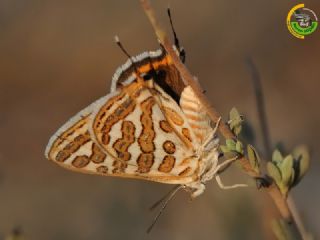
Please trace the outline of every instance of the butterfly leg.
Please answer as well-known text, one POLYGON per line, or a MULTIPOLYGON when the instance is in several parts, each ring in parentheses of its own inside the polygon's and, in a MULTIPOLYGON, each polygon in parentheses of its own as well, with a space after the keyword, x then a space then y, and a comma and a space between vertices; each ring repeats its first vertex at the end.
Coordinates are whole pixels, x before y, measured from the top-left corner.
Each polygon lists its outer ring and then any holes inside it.
POLYGON ((191 199, 193 199, 197 197, 202 194, 205 190, 205 185, 203 183, 199 182, 193 182, 195 183, 187 184, 186 186, 191 189, 192 193, 191 191, 191 199))
POLYGON ((226 160, 222 163, 217 166, 216 169, 215 174, 214 172, 216 180, 218 184, 221 189, 231 189, 241 187, 246 187, 249 185, 245 184, 236 184, 229 186, 225 186, 222 182, 220 176, 216 173, 218 173, 219 169, 225 166, 230 164, 236 160, 237 160, 237 156, 235 157, 234 157, 230 159, 226 160))
POLYGON ((240 187, 247 187, 247 185, 245 184, 237 184, 230 186, 225 186, 222 182, 220 176, 217 174, 220 169, 225 166, 230 164, 236 160, 237 160, 237 157, 232 158, 224 161, 223 163, 219 164, 218 163, 218 157, 213 155, 215 153, 212 153, 211 156, 213 160, 213 164, 210 170, 203 176, 202 181, 202 182, 206 182, 210 180, 214 177, 215 177, 218 184, 220 188, 225 189, 230 189, 240 187))
POLYGON ((245 184, 235 184, 230 186, 226 186, 223 184, 219 175, 216 175, 215 178, 218 184, 221 189, 232 189, 240 187, 246 187, 249 185, 245 184))
POLYGON ((234 156, 236 157, 233 157, 229 159, 226 160, 220 164, 217 165, 216 170, 214 174, 218 173, 219 170, 224 167, 227 166, 232 163, 238 159, 238 156, 234 156))
POLYGON ((205 166, 208 164, 210 164, 211 165, 209 170, 204 173, 200 181, 204 183, 212 179, 218 170, 219 168, 218 161, 218 157, 219 153, 218 152, 215 148, 211 150, 203 161, 205 166))
POLYGON ((217 121, 214 129, 211 130, 213 131, 209 134, 208 135, 207 139, 204 142, 202 146, 204 146, 204 148, 206 151, 210 151, 214 146, 218 145, 219 140, 216 136, 216 133, 218 129, 221 119, 221 116, 217 121))

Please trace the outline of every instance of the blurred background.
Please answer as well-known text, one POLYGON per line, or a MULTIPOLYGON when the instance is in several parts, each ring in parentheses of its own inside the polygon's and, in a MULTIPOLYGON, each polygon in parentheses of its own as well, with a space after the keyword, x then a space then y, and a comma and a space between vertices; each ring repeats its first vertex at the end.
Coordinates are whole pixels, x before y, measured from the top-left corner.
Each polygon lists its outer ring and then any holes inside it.
MULTIPOLYGON (((47 0, 0 0, 0 236, 4 237, 15 227, 21 228, 26 239, 179 239, 274 239, 270 227, 270 218, 276 216, 272 203, 265 194, 254 187, 226 191, 219 189, 214 181, 210 182, 205 193, 190 203, 188 193, 180 192, 169 205, 151 233, 147 236, 146 231, 157 211, 149 212, 148 208, 173 186, 135 180, 110 178, 80 174, 63 169, 45 159, 44 150, 50 136, 73 115, 96 99, 108 93, 111 78, 116 68, 126 61, 126 57, 112 39, 117 33, 125 47, 132 55, 159 48, 155 35, 138 1, 80 0, 59 1, 47 0)), ((281 141, 289 152, 298 144, 305 143, 312 149, 313 156, 310 170, 304 179, 292 192, 307 228, 316 236, 320 236, 319 146, 320 130, 319 94, 320 86, 320 29, 304 40, 297 39, 288 32, 285 21, 288 12, 298 1, 262 1, 246 0, 242 1, 204 0, 200 2, 179 0, 163 1, 158 0, 152 2, 160 20, 171 34, 165 9, 170 5, 177 33, 187 52, 187 66, 194 75, 198 77, 213 105, 226 117, 231 107, 236 106, 255 129, 256 147, 261 150, 261 140, 250 73, 244 58, 251 56, 261 75, 273 145, 281 141)), ((251 181, 236 167, 222 175, 225 184, 240 183, 251 181)), ((306 0, 305 4, 320 16, 320 2, 316 0, 306 0)))

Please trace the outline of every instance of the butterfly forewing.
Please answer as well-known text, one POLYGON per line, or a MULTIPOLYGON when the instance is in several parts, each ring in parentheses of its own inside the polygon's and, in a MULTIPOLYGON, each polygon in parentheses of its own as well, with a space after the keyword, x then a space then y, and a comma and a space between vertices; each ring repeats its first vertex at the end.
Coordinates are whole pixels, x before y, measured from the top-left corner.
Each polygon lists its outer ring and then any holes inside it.
POLYGON ((183 91, 181 95, 180 104, 180 106, 183 111, 184 115, 187 119, 189 124, 192 129, 197 141, 199 145, 202 145, 208 138, 212 137, 213 130, 210 119, 207 114, 205 109, 203 107, 199 100, 190 86, 187 86, 183 91))
POLYGON ((136 80, 136 69, 138 69, 140 75, 145 76, 149 74, 151 70, 156 70, 158 73, 161 72, 161 77, 155 78, 154 80, 161 88, 170 93, 171 97, 178 101, 183 90, 185 86, 183 81, 178 71, 174 65, 170 56, 162 48, 156 51, 144 52, 130 59, 124 64, 118 68, 113 76, 112 80, 111 89, 111 93, 121 88, 130 84, 136 80))

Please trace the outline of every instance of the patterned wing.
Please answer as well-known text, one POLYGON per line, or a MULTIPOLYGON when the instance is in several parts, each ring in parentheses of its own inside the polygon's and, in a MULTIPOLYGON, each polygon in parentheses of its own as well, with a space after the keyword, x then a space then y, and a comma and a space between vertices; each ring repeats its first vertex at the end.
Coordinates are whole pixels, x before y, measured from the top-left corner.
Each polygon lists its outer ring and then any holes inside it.
POLYGON ((93 113, 92 128, 90 131, 98 143, 104 150, 109 155, 114 157, 112 168, 108 170, 110 174, 122 174, 127 177, 137 177, 160 182, 169 183, 185 183, 193 181, 197 178, 198 160, 194 153, 197 146, 194 146, 192 142, 193 135, 182 111, 173 99, 158 87, 154 87, 153 81, 151 79, 148 84, 141 84, 134 82, 122 88, 121 93, 114 98, 111 98, 104 102, 100 101, 93 107, 97 110, 93 113))
POLYGON ((162 49, 155 51, 145 52, 129 59, 128 59, 126 63, 122 65, 118 68, 113 76, 112 80, 111 89, 111 93, 121 88, 130 84, 137 79, 135 73, 138 69, 138 71, 142 77, 151 79, 150 75, 155 71, 160 74, 155 78, 153 80, 173 98, 178 102, 181 94, 185 86, 178 71, 173 63, 171 57, 162 49))
POLYGON ((213 128, 211 126, 211 121, 202 105, 198 99, 190 86, 187 86, 183 91, 181 95, 180 102, 180 106, 192 129, 195 134, 197 142, 201 145, 205 143, 205 141, 212 137, 213 132, 213 128))
POLYGON ((197 176, 198 160, 194 154, 194 149, 191 140, 194 136, 187 130, 181 129, 190 129, 179 107, 174 100, 163 92, 159 92, 153 88, 142 86, 136 83, 132 83, 120 91, 116 91, 100 99, 83 110, 61 127, 51 138, 46 149, 47 158, 68 169, 85 173, 141 179, 174 184, 182 184, 194 181, 197 176), (170 112, 170 119, 163 113, 163 109, 170 112), (179 125, 180 134, 174 125, 179 125), (167 102, 162 105, 163 100, 167 102))
MULTIPOLYGON (((110 162, 111 157, 104 153, 100 147, 93 140, 91 135, 88 130, 91 121, 90 116, 92 112, 94 104, 92 104, 72 118, 64 125, 51 137, 47 146, 45 154, 47 158, 66 168, 77 171, 96 174, 103 174, 108 171, 108 167, 106 163, 110 162)), ((105 101, 107 97, 103 97, 98 101, 105 101)))

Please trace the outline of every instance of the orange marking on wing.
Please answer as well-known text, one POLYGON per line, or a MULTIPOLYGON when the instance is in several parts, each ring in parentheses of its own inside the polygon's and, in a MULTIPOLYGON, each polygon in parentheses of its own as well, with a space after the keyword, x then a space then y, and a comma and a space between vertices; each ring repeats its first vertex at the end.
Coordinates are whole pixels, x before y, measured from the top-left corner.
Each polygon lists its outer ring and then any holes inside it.
POLYGON ((191 161, 193 158, 191 157, 190 157, 183 159, 183 161, 178 165, 180 166, 189 165, 191 161))
POLYGON ((137 172, 141 173, 145 173, 149 172, 154 162, 154 157, 153 153, 141 153, 137 160, 138 167, 137 172))
POLYGON ((200 109, 197 109, 193 106, 188 105, 184 103, 181 103, 180 106, 183 110, 185 112, 189 111, 192 112, 196 112, 200 109))
POLYGON ((189 123, 190 127, 191 127, 196 130, 205 130, 208 128, 204 126, 200 126, 198 125, 193 123, 189 123))
POLYGON ((124 173, 125 169, 127 166, 127 164, 125 162, 117 160, 116 159, 113 163, 113 167, 114 167, 112 171, 112 173, 118 173, 116 174, 123 173, 124 173))
POLYGON ((151 69, 151 68, 150 64, 148 64, 140 66, 137 70, 140 74, 142 73, 146 73, 150 71, 151 69))
POLYGON ((67 159, 74 153, 83 145, 89 141, 91 141, 89 132, 84 133, 86 134, 81 134, 76 137, 70 142, 60 151, 58 153, 55 158, 55 160, 59 162, 63 162, 67 159))
POLYGON ((130 121, 123 121, 121 130, 122 134, 122 138, 118 139, 113 145, 113 147, 116 151, 120 160, 126 161, 130 160, 131 156, 132 155, 128 152, 128 148, 129 148, 131 144, 135 142, 135 125, 130 121))
POLYGON ((198 141, 202 142, 205 136, 203 134, 196 132, 195 131, 195 136, 200 140, 198 141))
POLYGON ((142 130, 140 135, 138 139, 138 142, 142 152, 147 153, 149 153, 154 152, 155 148, 154 144, 155 134, 156 136, 153 125, 152 112, 152 108, 155 103, 155 101, 153 97, 149 97, 141 103, 141 106, 142 114, 140 118, 140 121, 142 125, 142 130))
POLYGON ((188 128, 183 128, 182 131, 182 135, 186 138, 191 142, 192 142, 191 136, 190 132, 188 128))
MULTIPOLYGON (((98 135, 98 139, 105 145, 109 144, 110 138, 110 137, 109 133, 114 124, 115 124, 126 117, 127 116, 134 111, 136 104, 135 106, 135 101, 131 98, 130 97, 122 103, 113 113, 108 116, 104 122, 103 126, 101 130, 102 135, 98 135), (101 139, 99 139, 100 136, 101 139)), ((99 111, 98 115, 103 114, 103 111, 99 111)), ((94 129, 96 133, 100 131, 98 129, 94 129)))
POLYGON ((104 162, 105 158, 106 158, 106 154, 102 152, 102 151, 98 146, 97 144, 93 143, 91 149, 92 147, 92 152, 90 156, 89 157, 85 155, 79 156, 78 156, 73 160, 71 164, 75 167, 78 168, 82 168, 88 165, 90 162, 91 161, 97 164, 100 163, 104 162))
POLYGON ((187 167, 187 168, 180 172, 179 175, 180 176, 182 177, 187 175, 193 170, 189 167, 187 167))
POLYGON ((172 141, 168 140, 163 143, 163 148, 165 152, 169 154, 173 154, 176 150, 176 146, 175 145, 172 141))
POLYGON ((174 167, 175 161, 175 157, 173 156, 166 155, 163 160, 158 169, 160 172, 169 173, 174 167))
POLYGON ((160 127, 164 132, 169 133, 173 132, 173 130, 169 123, 167 123, 169 122, 165 120, 161 120, 160 123, 160 127))
POLYGON ((96 168, 96 170, 98 173, 103 175, 108 173, 108 167, 106 166, 100 166, 96 168))
POLYGON ((122 93, 113 97, 109 99, 96 116, 94 122, 93 128, 101 130, 101 128, 104 126, 101 126, 102 122, 106 121, 105 120, 104 118, 105 118, 107 111, 109 111, 114 104, 122 99, 125 95, 125 94, 123 91, 122 93))
POLYGON ((85 156, 78 156, 73 160, 71 164, 75 167, 78 168, 82 168, 86 166, 90 163, 90 161, 89 157, 84 155, 85 156))
POLYGON ((189 120, 199 122, 203 121, 203 117, 198 115, 190 114, 185 114, 186 118, 187 116, 188 122, 189 120))
POLYGON ((69 137, 75 132, 83 127, 88 121, 89 115, 86 116, 82 118, 84 119, 82 119, 73 126, 68 129, 57 138, 53 146, 54 148, 58 147, 66 140, 68 140, 68 136, 69 137))
POLYGON ((93 143, 92 148, 92 155, 90 156, 90 160, 95 163, 97 164, 100 163, 104 162, 105 158, 106 158, 106 154, 103 152, 97 144, 93 143))
POLYGON ((175 125, 182 126, 184 122, 183 118, 174 110, 171 108, 167 107, 163 107, 163 109, 167 118, 171 120, 175 125))
POLYGON ((149 62, 146 64, 141 66, 137 69, 139 73, 146 73, 153 69, 157 70, 158 69, 163 66, 165 66, 171 63, 171 61, 172 61, 170 57, 165 57, 162 59, 157 61, 149 62), (152 64, 152 68, 150 64, 150 62, 152 64))

